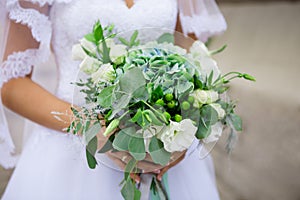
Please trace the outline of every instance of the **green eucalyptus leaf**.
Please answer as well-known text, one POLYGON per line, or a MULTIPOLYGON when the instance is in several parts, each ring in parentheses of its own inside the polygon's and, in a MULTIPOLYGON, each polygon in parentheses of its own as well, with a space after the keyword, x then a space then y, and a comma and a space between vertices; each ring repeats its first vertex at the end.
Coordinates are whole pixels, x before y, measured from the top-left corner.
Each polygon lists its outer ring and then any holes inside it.
POLYGON ((172 43, 174 44, 175 39, 173 34, 168 33, 164 33, 164 34, 160 36, 157 40, 158 43, 162 43, 166 42, 168 43, 172 43))
POLYGON ((204 120, 201 118, 199 121, 198 128, 196 133, 196 137, 199 139, 203 139, 208 137, 211 132, 211 125, 209 124, 205 124, 204 120))
POLYGON ((143 160, 145 158, 146 154, 144 140, 144 138, 136 137, 131 137, 129 143, 128 147, 129 151, 130 154, 137 160, 143 160))
POLYGON ((231 120, 235 130, 238 131, 242 131, 242 121, 241 117, 233 113, 232 113, 229 115, 230 119, 231 120))
POLYGON ((94 123, 96 124, 92 124, 94 125, 88 129, 83 135, 85 143, 88 144, 89 144, 90 141, 100 132, 101 128, 101 124, 99 123, 94 123))
POLYGON ((86 155, 89 167, 93 169, 96 167, 97 163, 97 162, 94 156, 97 150, 98 140, 96 136, 88 143, 88 144, 86 148, 86 155))
POLYGON ((118 133, 117 132, 115 138, 112 145, 113 145, 113 148, 119 151, 128 151, 129 142, 132 136, 128 134, 128 129, 129 129, 131 128, 121 129, 118 133))
POLYGON ((134 188, 134 200, 140 200, 141 198, 141 191, 139 190, 135 187, 134 188))
POLYGON ((145 88, 146 81, 142 72, 140 68, 135 67, 125 72, 125 74, 120 78, 119 82, 120 90, 128 94, 132 94, 133 93, 137 90, 144 86, 145 88))
POLYGON ((112 106, 112 103, 114 99, 113 98, 113 94, 114 94, 113 92, 115 88, 114 84, 113 86, 110 86, 103 89, 99 94, 97 98, 97 103, 104 108, 107 108, 112 106))
POLYGON ((124 178, 125 180, 130 179, 130 173, 132 173, 136 167, 137 161, 133 158, 126 164, 124 172, 124 178))
POLYGON ((115 138, 115 134, 112 134, 109 138, 105 144, 98 152, 99 153, 105 153, 111 150, 112 148, 113 150, 113 145, 112 145, 115 138))
POLYGON ((206 105, 201 108, 201 115, 205 123, 205 124, 209 124, 211 125, 215 124, 218 120, 218 114, 216 110, 211 106, 210 105, 206 105))
POLYGON ((134 200, 135 192, 135 186, 132 180, 131 179, 127 179, 124 184, 121 190, 121 193, 124 199, 127 200, 134 200))
POLYGON ((156 164, 161 164, 159 165, 165 166, 170 161, 171 153, 166 151, 163 144, 160 140, 155 137, 152 137, 149 146, 149 152, 152 159, 156 164))
POLYGON ((86 151, 86 156, 88 164, 88 165, 91 169, 95 169, 97 164, 97 162, 95 158, 88 150, 87 148, 86 151))
POLYGON ((113 105, 113 110, 111 114, 108 119, 110 120, 114 118, 116 114, 120 112, 123 109, 127 107, 129 103, 132 96, 130 95, 132 94, 127 95, 129 94, 123 94, 120 98, 116 98, 118 99, 118 101, 116 105, 113 105))

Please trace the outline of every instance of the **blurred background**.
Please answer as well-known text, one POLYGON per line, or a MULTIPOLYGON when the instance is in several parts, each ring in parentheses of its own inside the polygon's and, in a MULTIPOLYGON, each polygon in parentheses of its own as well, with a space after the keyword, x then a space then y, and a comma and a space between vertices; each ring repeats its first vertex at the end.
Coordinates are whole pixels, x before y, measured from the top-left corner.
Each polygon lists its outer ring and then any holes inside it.
MULTIPOLYGON (((218 186, 222 200, 300 200, 300 93, 299 89, 300 83, 300 62, 299 58, 300 48, 300 1, 244 0, 220 0, 219 4, 228 24, 228 30, 221 36, 213 38, 210 49, 216 49, 227 43, 227 49, 220 54, 215 56, 223 73, 234 70, 248 73, 254 75, 257 79, 257 83, 235 80, 229 94, 234 99, 238 98, 237 113, 241 115, 244 121, 244 131, 239 136, 239 140, 234 151, 229 155, 225 152, 226 134, 217 144, 212 153, 214 159, 218 186)), ((36 67, 35 76, 41 78, 36 80, 53 92, 55 85, 55 71, 52 57, 49 62, 41 67, 36 67)), ((21 141, 19 133, 23 130, 24 120, 12 113, 7 111, 10 124, 17 146, 21 146, 21 141)), ((0 168, 0 198, 13 171, 0 168)))

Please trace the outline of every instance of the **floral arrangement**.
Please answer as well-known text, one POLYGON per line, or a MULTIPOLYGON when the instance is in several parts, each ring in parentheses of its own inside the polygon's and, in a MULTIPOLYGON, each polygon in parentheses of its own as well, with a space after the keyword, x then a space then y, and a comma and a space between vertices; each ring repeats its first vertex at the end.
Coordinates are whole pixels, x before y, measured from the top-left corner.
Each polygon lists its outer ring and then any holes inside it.
MULTIPOLYGON (((126 166, 122 192, 124 199, 139 199, 141 195, 128 173, 139 173, 137 163, 149 155, 154 163, 164 166, 170 162, 171 156, 174 152, 181 152, 187 150, 195 139, 205 143, 216 141, 222 133, 222 129, 227 125, 231 130, 232 134, 242 130, 242 120, 234 111, 235 103, 226 101, 221 98, 222 94, 228 90, 228 83, 235 78, 243 78, 248 80, 255 81, 252 76, 234 71, 221 76, 216 63, 211 56, 222 51, 225 46, 216 51, 209 51, 201 41, 195 41, 188 52, 184 49, 174 44, 174 37, 170 34, 164 34, 155 41, 141 44, 138 39, 138 31, 134 32, 128 40, 113 33, 113 26, 104 27, 98 22, 94 25, 92 33, 87 34, 80 42, 73 47, 73 59, 81 61, 80 70, 87 76, 86 80, 81 80, 76 83, 84 96, 87 106, 78 109, 72 108, 75 118, 68 130, 76 134, 81 134, 86 144, 86 150, 87 160, 90 168, 95 168, 97 164, 95 154, 110 151, 124 151, 129 152, 132 158, 126 166), (97 146, 97 137, 104 122, 107 130, 102 134, 108 138, 107 143, 99 150, 97 146)), ((150 190, 159 191, 162 186, 154 177, 150 190)))

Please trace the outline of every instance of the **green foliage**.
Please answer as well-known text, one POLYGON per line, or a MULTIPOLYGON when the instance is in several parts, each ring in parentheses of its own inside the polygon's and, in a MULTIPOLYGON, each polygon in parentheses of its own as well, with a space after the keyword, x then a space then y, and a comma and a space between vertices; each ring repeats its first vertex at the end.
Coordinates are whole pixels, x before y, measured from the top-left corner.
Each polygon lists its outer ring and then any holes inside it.
POLYGON ((166 34, 161 35, 157 40, 158 43, 162 43, 167 42, 165 43, 170 43, 174 44, 175 40, 174 35, 169 33, 164 33, 166 34))
POLYGON ((155 137, 152 137, 149 146, 149 152, 151 157, 154 162, 163 166, 164 166, 170 161, 171 153, 166 151, 164 148, 163 144, 160 140, 155 137))
POLYGON ((100 132, 101 128, 101 127, 100 123, 96 123, 86 131, 83 135, 84 139, 86 144, 90 144, 88 143, 100 132))
POLYGON ((130 153, 136 161, 137 160, 143 160, 145 158, 146 154, 145 149, 144 138, 140 137, 136 136, 138 137, 131 137, 129 141, 128 148, 128 149, 130 153))
POLYGON ((112 134, 109 138, 105 144, 98 152, 99 153, 105 153, 113 149, 113 145, 112 145, 115 138, 115 134, 112 134))
POLYGON ((90 168, 93 169, 96 167, 97 163, 95 156, 95 154, 97 150, 97 145, 98 141, 96 135, 88 144, 86 148, 86 151, 87 161, 90 168))
POLYGON ((128 151, 129 149, 129 142, 132 137, 135 133, 135 129, 133 127, 129 127, 129 128, 122 129, 117 133, 115 138, 113 142, 113 148, 119 151, 128 151))
POLYGON ((98 96, 97 99, 97 103, 104 108, 108 108, 112 106, 113 101, 115 100, 113 94, 114 94, 114 90, 116 86, 114 85, 106 87, 102 90, 101 91, 98 96))

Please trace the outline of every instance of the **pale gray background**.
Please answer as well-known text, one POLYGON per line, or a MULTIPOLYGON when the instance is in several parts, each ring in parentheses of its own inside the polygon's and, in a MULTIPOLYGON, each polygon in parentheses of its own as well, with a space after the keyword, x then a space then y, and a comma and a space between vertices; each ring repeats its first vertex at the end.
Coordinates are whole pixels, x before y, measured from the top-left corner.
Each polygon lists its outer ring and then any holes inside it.
MULTIPOLYGON (((299 77, 300 73, 300 3, 295 1, 279 1, 273 2, 233 0, 229 1, 219 1, 222 10, 228 23, 228 30, 224 35, 214 38, 211 47, 218 48, 224 44, 228 44, 226 51, 216 57, 223 72, 234 70, 250 73, 257 78, 257 83, 252 83, 238 80, 233 83, 230 95, 239 100, 237 111, 244 119, 244 132, 240 134, 238 144, 231 156, 227 155, 224 149, 225 135, 213 151, 218 185, 221 197, 224 200, 300 200, 300 96, 299 91, 300 81, 299 77)), ((53 91, 55 83, 55 68, 52 58, 47 64, 39 68, 35 73, 43 78, 39 81, 53 91)), ((11 129, 17 144, 21 145, 20 132, 23 128, 23 122, 14 114, 8 113, 11 129)), ((4 190, 11 172, 0 169, 0 197, 4 190)))

